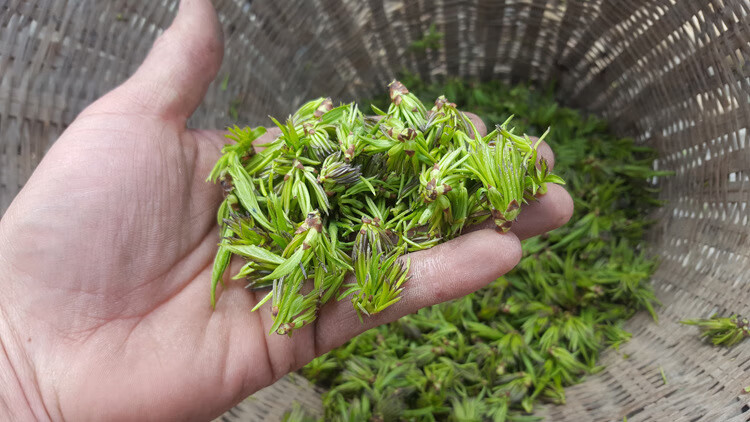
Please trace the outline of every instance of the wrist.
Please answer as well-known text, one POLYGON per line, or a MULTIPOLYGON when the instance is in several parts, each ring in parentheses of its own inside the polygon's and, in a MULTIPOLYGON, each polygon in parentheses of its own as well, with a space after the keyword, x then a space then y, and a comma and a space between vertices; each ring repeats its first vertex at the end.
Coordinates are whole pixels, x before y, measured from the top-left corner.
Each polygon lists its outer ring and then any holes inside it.
MULTIPOLYGON (((40 390, 37 385, 33 367, 15 332, 12 327, 9 317, 9 310, 0 301, 0 420, 16 420, 20 421, 33 420, 51 420, 45 408, 40 390)), ((0 287, 7 282, 0 277, 0 287)), ((5 291, 1 287, 0 291, 5 291)))

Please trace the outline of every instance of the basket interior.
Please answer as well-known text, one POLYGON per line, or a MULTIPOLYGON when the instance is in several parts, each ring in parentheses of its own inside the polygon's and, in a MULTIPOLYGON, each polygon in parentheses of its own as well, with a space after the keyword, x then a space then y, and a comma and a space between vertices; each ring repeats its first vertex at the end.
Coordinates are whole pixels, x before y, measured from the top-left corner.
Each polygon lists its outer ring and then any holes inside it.
MULTIPOLYGON (((268 125, 267 115, 286 115, 310 97, 325 95, 342 101, 369 97, 379 92, 404 68, 429 81, 447 76, 545 83, 556 80, 560 102, 606 117, 615 131, 659 150, 658 169, 675 171, 677 175, 657 182, 667 203, 654 217, 658 222, 649 236, 654 250, 662 256, 662 264, 653 279, 662 306, 658 325, 645 314, 636 316, 627 324, 634 338, 621 350, 631 356, 626 360, 616 353, 605 353, 601 361, 608 369, 569 389, 567 405, 546 407, 541 411, 554 421, 612 420, 749 420, 750 402, 741 390, 750 383, 750 353, 746 347, 718 351, 701 342, 694 329, 677 323, 682 319, 719 313, 750 313, 747 275, 750 271, 747 185, 750 180, 750 151, 746 133, 750 121, 750 2, 744 0, 433 0, 322 0, 285 2, 269 0, 220 0, 215 2, 225 31, 225 55, 222 70, 189 125, 216 129, 234 123, 229 110, 236 109, 242 122, 268 125), (444 35, 439 49, 421 53, 408 49, 433 23, 444 35), (662 383, 659 366, 669 375, 669 384, 662 383), (220 89, 221 81, 228 75, 227 90, 220 89)), ((4 211, 52 143, 82 108, 130 75, 148 51, 155 37, 172 21, 178 1, 45 1, 11 3, 0 8, 0 214, 4 211)))

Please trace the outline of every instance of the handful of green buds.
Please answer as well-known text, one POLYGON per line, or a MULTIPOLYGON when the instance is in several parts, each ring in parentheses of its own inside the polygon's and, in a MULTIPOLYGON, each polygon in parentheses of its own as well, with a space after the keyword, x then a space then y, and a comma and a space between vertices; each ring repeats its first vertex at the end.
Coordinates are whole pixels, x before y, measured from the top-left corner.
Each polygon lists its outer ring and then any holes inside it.
POLYGON ((521 211, 521 206, 545 194, 549 183, 564 184, 561 178, 549 172, 546 162, 537 156, 538 141, 513 133, 509 119, 484 137, 456 106, 441 95, 430 110, 398 80, 389 85, 391 103, 387 111, 372 107, 377 116, 365 116, 354 103, 335 107, 329 98, 309 101, 283 123, 273 119, 282 134, 265 145, 252 145, 255 140, 266 132, 265 128, 232 128, 228 137, 236 142, 227 146, 207 180, 220 182, 226 194, 217 214, 222 236, 212 272, 211 301, 215 305, 215 291, 233 255, 240 255, 246 262, 233 278, 247 280, 249 289, 271 288, 253 311, 270 301, 274 322, 271 331, 284 335, 314 321, 321 306, 333 298, 340 300, 349 297, 359 315, 373 315, 396 303, 409 277, 409 260, 401 257, 410 252, 425 249, 460 235, 465 228, 491 218, 499 230, 506 233, 521 211), (355 281, 345 284, 345 275, 353 271, 355 281), (257 154, 253 147, 264 147, 257 154))

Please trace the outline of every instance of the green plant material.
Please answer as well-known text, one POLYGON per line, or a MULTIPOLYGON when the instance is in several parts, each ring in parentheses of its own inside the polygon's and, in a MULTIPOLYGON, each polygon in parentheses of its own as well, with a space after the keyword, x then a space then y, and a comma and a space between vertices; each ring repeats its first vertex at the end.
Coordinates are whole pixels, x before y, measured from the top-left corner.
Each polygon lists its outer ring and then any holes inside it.
POLYGON ((408 279, 409 261, 405 264, 398 260, 403 251, 395 250, 387 254, 383 252, 359 253, 355 260, 355 273, 356 282, 344 287, 348 287, 340 296, 340 300, 349 296, 361 320, 363 314, 368 316, 380 312, 400 299, 399 295, 403 289, 403 285, 408 279))
POLYGON ((440 43, 444 35, 442 32, 437 31, 435 23, 431 24, 426 33, 424 33, 422 38, 418 40, 413 41, 409 46, 409 50, 419 53, 423 53, 429 50, 436 50, 440 48, 440 43))
POLYGON ((229 79, 230 75, 229 72, 227 72, 222 80, 220 87, 221 92, 222 91, 226 91, 228 87, 229 79))
MULTIPOLYGON (((500 229, 507 231, 521 211, 521 205, 537 201, 549 183, 562 184, 563 179, 535 166, 538 143, 514 134, 507 121, 483 138, 468 118, 442 95, 430 110, 400 82, 394 81, 388 86, 390 103, 379 119, 365 116, 354 103, 335 106, 330 99, 319 98, 305 104, 283 122, 272 119, 283 133, 255 153, 253 142, 265 132, 265 128, 231 128, 228 137, 235 143, 226 145, 208 180, 221 183, 226 197, 216 215, 223 234, 212 273, 211 300, 215 304, 215 293, 233 254, 246 261, 232 279, 244 279, 254 289, 271 288, 252 311, 270 302, 273 319, 272 332, 286 335, 316 320, 319 309, 332 298, 350 299, 360 318, 379 313, 397 302, 409 277, 410 262, 403 255, 430 247, 460 235, 464 227, 492 216, 500 229), (342 286, 346 272, 353 272, 355 281, 342 286)), ((366 400, 359 402, 363 409, 368 408, 366 400)))
POLYGON ((664 385, 666 385, 668 384, 666 375, 662 367, 660 365, 659 369, 663 382, 664 385))
POLYGON ((292 405, 292 410, 285 413, 282 419, 282 422, 315 422, 317 419, 306 412, 299 402, 295 401, 292 405))
POLYGON ((721 346, 732 347, 746 338, 750 336, 750 324, 747 318, 742 318, 732 314, 729 318, 725 317, 719 317, 717 313, 706 319, 693 319, 680 321, 682 324, 698 326, 701 332, 701 338, 709 338, 715 346, 721 346))
POLYGON ((241 96, 238 96, 231 100, 229 106, 228 110, 229 114, 233 121, 237 121, 239 118, 239 108, 243 101, 241 96))
MULTIPOLYGON (((641 309, 651 313, 655 319, 656 298, 647 280, 657 267, 657 260, 646 253, 643 238, 651 223, 646 217, 660 203, 654 198, 657 190, 649 181, 669 174, 652 170, 655 151, 609 134, 603 121, 557 105, 551 93, 523 86, 507 87, 497 82, 478 84, 451 80, 442 85, 424 85, 421 81, 401 79, 423 98, 434 98, 443 94, 456 104, 440 99, 433 109, 444 109, 447 125, 469 134, 471 129, 452 109, 476 112, 486 121, 501 122, 514 113, 515 132, 542 135, 551 127, 545 139, 555 152, 555 171, 563 179, 576 204, 572 224, 523 242, 524 256, 515 270, 472 295, 425 309, 390 324, 367 331, 341 347, 316 359, 300 372, 329 391, 323 397, 327 421, 380 420, 440 421, 461 420, 521 421, 540 420, 532 414, 537 403, 565 403, 564 388, 601 369, 596 363, 601 351, 608 347, 618 348, 631 337, 623 328, 625 320, 641 309)), ((472 215, 478 189, 450 178, 454 164, 476 179, 497 177, 482 167, 490 163, 507 163, 512 169, 515 158, 502 153, 477 157, 440 155, 438 167, 427 170, 413 187, 400 189, 439 209, 447 197, 454 221, 496 218, 501 223, 512 216, 505 198, 487 203, 483 217, 472 215)), ((384 230, 399 225, 375 202, 367 206, 367 219, 377 215, 380 226, 365 225, 365 235, 379 252, 390 250, 384 230)), ((516 200, 528 200, 542 189, 532 183, 548 176, 540 165, 522 191, 509 187, 516 200)), ((486 136, 487 142, 527 144, 524 137, 504 135, 502 126, 486 136)), ((373 110, 390 109, 391 98, 376 101, 373 110)), ((456 136, 447 128, 433 145, 456 136)), ((435 226, 444 231, 448 220, 436 219, 435 226)), ((366 148, 383 150, 391 146, 369 143, 366 148)), ((522 160, 533 152, 517 147, 522 160)), ((397 181, 385 180, 381 186, 400 185, 397 181)), ((482 190, 493 182, 482 181, 482 190)), ((408 212, 403 200, 397 205, 408 212)), ((470 137, 462 140, 472 147, 470 137)))

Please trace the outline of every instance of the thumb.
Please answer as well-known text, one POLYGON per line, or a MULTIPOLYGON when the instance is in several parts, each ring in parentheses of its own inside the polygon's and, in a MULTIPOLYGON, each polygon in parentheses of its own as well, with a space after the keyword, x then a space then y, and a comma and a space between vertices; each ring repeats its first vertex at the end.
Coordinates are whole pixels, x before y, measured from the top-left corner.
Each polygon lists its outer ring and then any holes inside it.
POLYGON ((223 36, 216 12, 210 0, 182 0, 176 17, 170 27, 157 39, 145 60, 133 75, 119 87, 103 99, 106 104, 108 97, 116 101, 118 111, 156 115, 166 119, 185 120, 193 113, 202 100, 210 84, 217 75, 223 56, 223 36))

